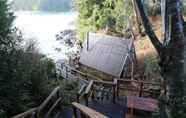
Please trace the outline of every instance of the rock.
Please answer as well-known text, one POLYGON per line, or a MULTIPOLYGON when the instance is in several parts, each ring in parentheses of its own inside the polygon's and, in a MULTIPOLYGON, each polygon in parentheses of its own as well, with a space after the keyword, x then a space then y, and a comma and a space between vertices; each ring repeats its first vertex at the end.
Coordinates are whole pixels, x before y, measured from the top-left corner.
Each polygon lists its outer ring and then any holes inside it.
POLYGON ((75 30, 67 29, 69 30, 65 30, 56 35, 56 39, 58 42, 59 40, 61 44, 64 44, 70 47, 73 47, 77 44, 78 40, 76 36, 76 34, 75 30))
MULTIPOLYGON (((73 66, 78 66, 80 54, 81 46, 80 47, 80 42, 77 37, 76 34, 75 30, 68 29, 68 30, 61 31, 60 33, 56 35, 56 40, 60 42, 60 44, 64 45, 68 47, 69 47, 69 52, 65 54, 68 56, 68 60, 67 64, 73 66)), ((57 48, 55 50, 59 52, 62 50, 57 48)))

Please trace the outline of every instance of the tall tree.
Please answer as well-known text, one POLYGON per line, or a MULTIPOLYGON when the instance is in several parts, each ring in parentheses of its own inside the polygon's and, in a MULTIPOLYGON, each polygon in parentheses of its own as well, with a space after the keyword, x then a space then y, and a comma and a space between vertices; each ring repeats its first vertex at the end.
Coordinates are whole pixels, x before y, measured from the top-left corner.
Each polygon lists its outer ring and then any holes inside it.
POLYGON ((11 30, 11 26, 13 22, 14 18, 12 11, 11 13, 7 2, 7 0, 1 0, 0 3, 0 46, 3 44, 8 44, 8 42, 6 38, 4 37, 7 37, 11 30))
POLYGON ((183 19, 182 12, 182 0, 162 0, 162 2, 165 2, 165 14, 164 18, 165 24, 165 35, 163 43, 161 43, 152 28, 148 18, 144 11, 144 7, 142 1, 140 0, 136 0, 137 5, 139 9, 140 14, 144 27, 149 38, 157 51, 159 55, 161 72, 162 77, 166 86, 165 100, 166 100, 163 108, 165 108, 160 111, 162 112, 161 117, 164 118, 185 118, 186 116, 186 104, 185 106, 186 100, 185 102, 186 94, 186 40, 185 36, 186 32, 185 27, 185 23, 183 19))
POLYGON ((138 7, 136 5, 136 1, 134 0, 132 0, 132 3, 134 12, 134 16, 136 20, 136 23, 137 31, 140 35, 142 33, 141 28, 141 22, 139 14, 138 7))

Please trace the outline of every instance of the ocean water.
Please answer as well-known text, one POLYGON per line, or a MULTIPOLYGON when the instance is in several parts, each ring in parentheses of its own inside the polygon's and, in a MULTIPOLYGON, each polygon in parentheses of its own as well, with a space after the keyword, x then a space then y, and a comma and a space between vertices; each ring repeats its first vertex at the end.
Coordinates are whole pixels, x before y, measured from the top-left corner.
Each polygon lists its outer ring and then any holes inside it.
POLYGON ((67 57, 66 53, 67 53, 71 50, 76 50, 74 49, 70 49, 64 45, 63 45, 58 41, 56 41, 55 36, 57 34, 61 31, 65 30, 66 29, 75 29, 75 22, 76 16, 77 16, 75 12, 58 13, 40 12, 33 12, 25 11, 15 12, 16 18, 14 22, 14 25, 21 30, 26 40, 31 39, 35 40, 36 42, 40 52, 55 60, 64 59, 68 58, 67 57), (59 48, 62 50, 59 52, 58 52, 54 49, 59 48))

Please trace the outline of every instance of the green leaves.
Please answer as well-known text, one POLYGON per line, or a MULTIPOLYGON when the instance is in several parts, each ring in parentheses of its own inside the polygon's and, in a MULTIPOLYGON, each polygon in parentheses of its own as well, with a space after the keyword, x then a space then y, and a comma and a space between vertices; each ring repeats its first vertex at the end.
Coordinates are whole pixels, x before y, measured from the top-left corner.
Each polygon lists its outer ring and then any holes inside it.
POLYGON ((125 28, 126 29, 128 23, 131 19, 131 17, 133 14, 132 9, 132 5, 130 0, 87 0, 74 0, 75 2, 75 7, 79 14, 77 22, 77 27, 79 35, 81 39, 84 39, 85 33, 91 31, 103 30, 107 29, 113 33, 120 34, 122 34, 122 32, 125 28))

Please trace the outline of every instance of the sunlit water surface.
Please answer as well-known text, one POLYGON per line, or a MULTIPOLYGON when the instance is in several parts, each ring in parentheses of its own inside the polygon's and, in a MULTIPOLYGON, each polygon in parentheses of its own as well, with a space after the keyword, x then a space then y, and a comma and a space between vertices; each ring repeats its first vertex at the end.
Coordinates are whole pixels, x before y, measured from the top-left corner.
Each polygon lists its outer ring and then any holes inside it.
POLYGON ((61 31, 65 30, 66 29, 73 29, 75 28, 74 24, 76 17, 76 13, 72 12, 62 13, 57 13, 37 12, 27 12, 23 11, 25 12, 17 12, 15 13, 16 17, 15 23, 14 23, 16 27, 17 27, 22 31, 25 38, 26 39, 32 39, 36 40, 40 52, 41 52, 45 54, 49 57, 55 60, 64 59, 68 57, 64 54, 67 53, 68 53, 69 49, 65 46, 61 44, 60 43, 60 42, 55 40, 55 35, 61 31), (63 49, 60 51, 62 52, 58 52, 54 49, 59 48, 63 49))

